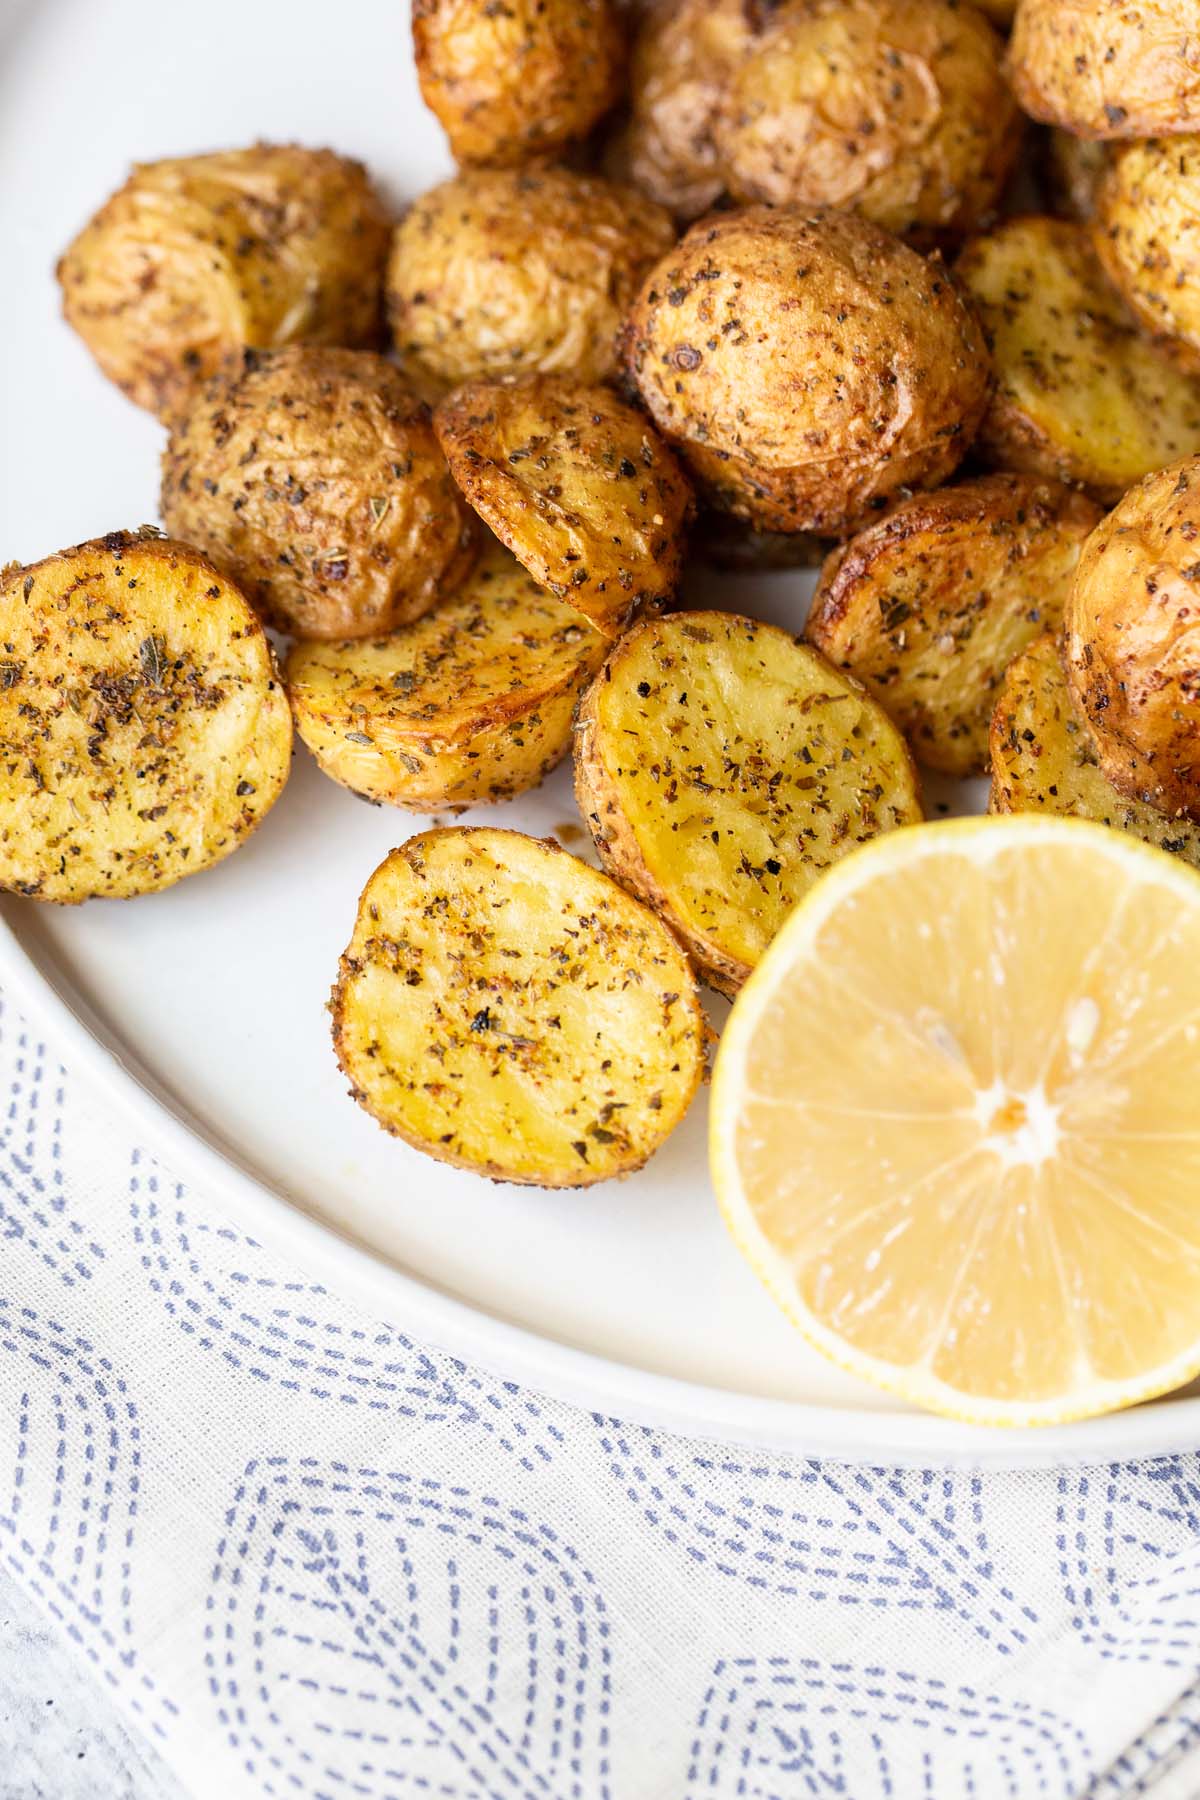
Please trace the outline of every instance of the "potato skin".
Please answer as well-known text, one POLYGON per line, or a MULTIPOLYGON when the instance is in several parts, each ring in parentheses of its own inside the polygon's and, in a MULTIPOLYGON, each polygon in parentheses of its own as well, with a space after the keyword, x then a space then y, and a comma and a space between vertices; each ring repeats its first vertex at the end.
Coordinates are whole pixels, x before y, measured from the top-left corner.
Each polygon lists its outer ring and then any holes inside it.
POLYGON ((704 1075, 707 1029, 694 976, 679 944, 654 915, 610 880, 550 842, 496 829, 458 827, 426 832, 393 851, 367 882, 331 1002, 335 1051, 355 1098, 386 1130, 441 1161, 504 1181, 550 1188, 585 1186, 639 1169, 682 1119, 704 1075))
POLYGON ((870 518, 904 489, 939 486, 962 460, 986 408, 991 374, 981 330, 940 265, 854 214, 756 206, 699 222, 646 279, 624 332, 625 367, 661 433, 678 446, 712 505, 765 529, 841 536, 870 518))
POLYGON ((1186 819, 1168 817, 1154 807, 1120 795, 1103 774, 1093 734, 1072 700, 1057 635, 1048 632, 1039 637, 1009 666, 993 717, 990 736, 992 779, 989 810, 995 813, 1047 812, 1085 818, 1122 830, 1200 867, 1200 825, 1186 819))
POLYGON ((975 479, 906 501, 829 557, 815 593, 805 635, 835 666, 852 671, 904 731, 921 763, 959 777, 987 771, 989 727, 996 694, 1008 663, 1045 627, 1058 628, 1083 543, 1102 517, 1099 508, 1073 489, 1032 477, 1002 474, 975 479))
POLYGON ((420 620, 383 638, 328 644, 304 640, 292 646, 286 665, 287 689, 299 734, 327 775, 368 798, 424 813, 507 799, 536 785, 569 750, 576 703, 604 660, 608 641, 560 601, 537 587, 508 551, 494 542, 458 592, 420 620))
POLYGON ((1081 483, 1100 501, 1112 503, 1145 474, 1200 446, 1200 381, 1185 374, 1138 329, 1099 268, 1086 226, 1046 217, 1020 217, 968 242, 956 265, 956 275, 981 317, 991 348, 996 380, 993 397, 975 447, 989 465, 1081 483))
POLYGON ((575 750, 576 795, 606 869, 656 910, 685 944, 707 983, 730 996, 737 992, 797 901, 834 859, 881 831, 921 819, 916 773, 902 735, 857 681, 836 671, 821 655, 777 627, 725 612, 682 612, 642 622, 620 640, 580 707, 575 750))
POLYGON ((693 505, 692 490, 676 459, 644 416, 605 387, 584 387, 554 376, 516 382, 468 384, 442 403, 434 414, 434 426, 452 473, 472 507, 540 585, 567 602, 606 636, 615 637, 639 608, 660 606, 673 598, 680 577, 693 505))
POLYGON ((412 27, 417 73, 423 97, 447 133, 454 156, 460 164, 515 166, 555 154, 586 134, 619 97, 624 65, 624 32, 613 0, 484 0, 412 0, 412 27))
POLYGON ((1152 474, 1130 491, 1092 535, 1085 547, 1066 611, 1066 661, 1073 698, 1093 731, 1105 776, 1120 793, 1169 813, 1200 819, 1200 457, 1193 457, 1152 474))
POLYGON ((255 829, 280 794, 291 766, 292 723, 269 643, 243 594, 194 549, 145 528, 139 533, 114 532, 23 568, 14 564, 0 574, 0 887, 40 900, 71 904, 95 897, 127 897, 164 888, 225 858, 255 829))
POLYGON ((1000 65, 1001 43, 994 29, 977 11, 954 0, 787 0, 731 73, 715 127, 717 158, 729 192, 738 202, 849 207, 891 231, 931 239, 977 228, 996 206, 1020 144, 1021 119, 1000 65))
POLYGON ((683 221, 691 221, 713 207, 724 191, 724 176, 718 162, 714 131, 721 99, 734 70, 755 41, 744 0, 678 0, 678 4, 661 6, 648 14, 635 41, 630 69, 630 117, 623 144, 625 167, 638 186, 683 221))
POLYGON ((382 277, 392 222, 361 164, 327 150, 261 143, 242 149, 141 164, 72 242, 57 266, 65 318, 87 345, 103 372, 135 402, 168 422, 230 353, 246 345, 265 349, 295 342, 368 347, 380 342, 382 277))
POLYGON ((407 372, 427 394, 437 397, 466 380, 530 373, 557 373, 590 383, 608 379, 617 367, 616 336, 644 274, 675 240, 670 215, 629 186, 559 168, 521 171, 472 171, 438 186, 415 203, 397 229, 388 266, 388 307, 395 346, 407 372))
POLYGON ((200 400, 175 420, 163 459, 161 513, 171 534, 196 545, 236 579, 268 622, 284 632, 329 639, 377 635, 419 617, 458 585, 477 555, 477 531, 444 462, 427 412, 387 360, 370 352, 294 347, 274 352, 246 351, 237 365, 214 378, 200 400))
POLYGON ((1147 137, 1196 129, 1200 124, 1200 0, 1082 0, 1020 0, 1010 43, 1010 74, 1019 103, 1032 117, 1082 136, 1102 139, 1147 137))
POLYGON ((1200 368, 1200 134, 1122 145, 1113 156, 1098 193, 1095 245, 1106 271, 1136 316, 1148 330, 1171 340, 1169 346, 1193 368, 1200 368))

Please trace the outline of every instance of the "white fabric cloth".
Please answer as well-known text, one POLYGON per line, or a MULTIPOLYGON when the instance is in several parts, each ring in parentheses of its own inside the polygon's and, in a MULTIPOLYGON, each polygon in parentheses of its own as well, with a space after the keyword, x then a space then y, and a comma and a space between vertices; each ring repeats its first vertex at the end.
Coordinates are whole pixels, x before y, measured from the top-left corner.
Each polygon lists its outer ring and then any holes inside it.
POLYGON ((323 1800, 808 1800, 809 1796, 951 1800, 1200 1795, 1200 1458, 1190 1454, 1131 1466, 1001 1475, 850 1468, 679 1439, 556 1404, 410 1340, 401 1320, 372 1319, 266 1252, 144 1153, 123 1121, 105 1117, 36 1031, 8 1009, 0 1030, 0 1557, 199 1800, 294 1796, 323 1800))

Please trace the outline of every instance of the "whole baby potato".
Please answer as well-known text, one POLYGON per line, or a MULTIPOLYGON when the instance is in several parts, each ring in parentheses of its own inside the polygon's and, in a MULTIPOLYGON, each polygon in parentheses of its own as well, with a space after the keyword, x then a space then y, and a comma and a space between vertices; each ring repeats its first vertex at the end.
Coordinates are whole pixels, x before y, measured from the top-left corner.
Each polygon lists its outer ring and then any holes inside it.
POLYGON ((413 0, 412 25, 416 64, 422 95, 445 129, 455 158, 462 164, 514 166, 555 153, 586 134, 619 97, 624 61, 624 35, 613 0, 427 0, 413 0))
POLYGON ((390 363, 371 352, 295 347, 275 352, 246 351, 240 365, 214 378, 202 398, 175 422, 163 461, 162 514, 173 534, 201 548, 238 582, 270 624, 299 636, 328 639, 377 636, 418 618, 456 587, 475 559, 476 532, 434 437, 429 415, 390 363))
POLYGON ((430 397, 467 380, 515 374, 552 373, 575 376, 584 384, 608 378, 616 367, 615 337, 644 273, 674 242, 675 230, 666 211, 630 187, 558 168, 527 171, 472 171, 439 186, 416 202, 397 229, 387 273, 388 303, 395 344, 407 372, 430 397))
POLYGON ((967 450, 987 404, 990 370, 981 330, 937 260, 928 260, 875 225, 851 213, 754 207, 700 221, 646 279, 623 335, 626 367, 659 430, 680 448, 713 505, 765 529, 838 536, 858 527, 904 489, 935 487, 949 477, 967 450))
POLYGON ((1010 71, 1017 97, 1027 114, 1084 137, 1133 139, 1200 128, 1200 0, 1067 0, 1020 0, 1011 38, 1010 71))
POLYGON ((678 4, 658 7, 647 15, 634 44, 630 73, 630 118, 623 145, 627 171, 639 187, 682 219, 691 220, 713 207, 724 189, 724 176, 718 165, 714 126, 726 83, 755 40, 744 0, 678 0, 678 4))
POLYGON ((1200 362, 1200 134, 1122 145, 1116 152, 1099 190, 1095 242, 1102 264, 1134 313, 1150 331, 1166 336, 1189 361, 1200 362))
POLYGON ((1148 475, 1099 525, 1084 548, 1065 614, 1068 677, 1073 696, 1092 730, 1105 776, 1119 792, 1170 814, 1200 819, 1200 455, 1148 475))
POLYGON ((850 207, 896 233, 937 234, 970 230, 995 208, 1020 142, 1020 116, 1001 69, 1001 40, 980 13, 953 0, 787 0, 731 74, 715 125, 717 159, 730 193, 739 201, 850 207))
POLYGON ((71 243, 57 266, 65 318, 85 341, 103 372, 135 402, 166 419, 193 395, 231 349, 310 343, 355 346, 377 344, 381 333, 382 276, 391 228, 388 216, 362 165, 328 150, 258 143, 250 148, 141 164, 71 243))

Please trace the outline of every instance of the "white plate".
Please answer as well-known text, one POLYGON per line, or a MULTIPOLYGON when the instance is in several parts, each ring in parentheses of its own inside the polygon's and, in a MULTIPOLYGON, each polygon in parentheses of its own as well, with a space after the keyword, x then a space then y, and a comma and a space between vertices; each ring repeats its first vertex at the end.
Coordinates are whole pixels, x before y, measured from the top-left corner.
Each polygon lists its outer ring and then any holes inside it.
MULTIPOLYGON (((0 907, 0 979, 53 1030, 70 1063, 126 1111, 174 1168, 260 1235, 418 1334, 542 1389, 597 1408, 712 1435, 861 1459, 1019 1463, 1146 1453, 1200 1443, 1200 1399, 1177 1400, 1064 1431, 999 1436, 913 1413, 833 1369, 803 1346, 727 1242, 714 1210, 704 1159, 704 1103, 646 1171, 632 1180, 574 1196, 496 1187, 436 1165, 388 1139, 348 1099, 331 1053, 324 1005, 363 882, 387 850, 426 821, 366 806, 322 778, 302 750, 284 798, 249 845, 216 870, 154 898, 61 911, 8 899, 0 907)), ((59 319, 53 260, 85 217, 122 179, 131 160, 268 138, 328 143, 363 158, 398 202, 449 172, 442 138, 415 89, 404 0, 340 0, 336 8, 213 0, 186 9, 156 0, 0 0, 0 234, 4 272, 0 353, 0 559, 32 560, 70 542, 157 517, 158 426, 107 385, 59 319)), ((486 816, 583 847, 567 779, 561 773, 540 792, 486 816)), ((800 626, 810 584, 802 577, 759 577, 715 584, 727 604, 800 626)))

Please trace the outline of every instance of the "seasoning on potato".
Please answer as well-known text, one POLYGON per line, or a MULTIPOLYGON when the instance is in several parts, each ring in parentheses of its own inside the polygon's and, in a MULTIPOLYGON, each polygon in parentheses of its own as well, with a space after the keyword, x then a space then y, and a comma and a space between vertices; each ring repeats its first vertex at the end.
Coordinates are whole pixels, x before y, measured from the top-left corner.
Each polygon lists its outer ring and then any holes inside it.
POLYGON ((625 364, 659 430, 679 447, 712 504, 765 529, 841 536, 868 520, 905 489, 937 487, 951 475, 967 451, 987 404, 990 376, 982 331, 941 266, 859 216, 836 212, 754 207, 700 221, 647 277, 624 332, 625 364))
POLYGON ((126 897, 163 888, 226 857, 257 827, 283 788, 290 766, 292 727, 287 701, 264 633, 243 594, 194 549, 145 532, 115 532, 25 567, 11 565, 0 579, 0 887, 32 898, 70 904, 98 896, 126 897))
POLYGON ((715 125, 717 161, 729 192, 739 201, 849 207, 892 231, 930 237, 976 229, 995 208, 1019 147, 1022 120, 1001 69, 1001 40, 982 14, 953 0, 784 0, 729 76, 715 125))
POLYGON ((745 0, 681 0, 648 12, 635 42, 630 68, 630 118, 622 142, 623 161, 636 185, 682 220, 691 220, 712 208, 724 190, 724 176, 718 164, 714 128, 722 96, 735 68, 754 40, 745 0))
POLYGON ((452 472, 471 506, 542 587, 561 597, 608 637, 616 636, 637 608, 660 605, 673 597, 679 578, 693 503, 691 489, 674 456, 646 419, 608 389, 546 377, 511 383, 477 383, 463 387, 437 408, 433 422, 452 472))
POLYGON ((1075 490, 1031 476, 1001 474, 968 481, 903 503, 831 555, 821 576, 807 625, 807 637, 837 666, 852 671, 906 734, 920 762, 960 777, 987 771, 988 737, 995 696, 1009 662, 1042 630, 1058 628, 1083 544, 1100 519, 1100 509, 1075 490))
POLYGON ((575 704, 603 661, 609 643, 584 618, 536 586, 508 551, 495 543, 459 591, 426 617, 385 637, 331 644, 303 641, 293 645, 286 666, 287 686, 299 734, 326 773, 363 796, 416 811, 439 811, 509 798, 536 785, 569 750, 575 704))
POLYGON ((992 465, 1081 483, 1098 499, 1112 503, 1143 475, 1200 447, 1200 378, 1189 376, 1140 331, 1105 278, 1084 225, 1045 217, 1016 218, 966 245, 955 272, 985 324, 995 369, 995 389, 976 447, 992 465))
POLYGON ((355 1099, 389 1131, 439 1160, 500 1180, 552 1188, 583 1186, 636 1171, 659 1148, 685 1114, 704 1073, 707 1028, 688 958, 665 925, 614 882, 554 845, 505 830, 448 828, 413 837, 379 866, 363 890, 352 940, 344 954, 332 1003, 335 1048, 355 1099))
POLYGON ((991 726, 991 812, 1048 812, 1090 819, 1127 832, 1200 867, 1200 824, 1184 818, 1171 818, 1149 804, 1121 796, 1104 776, 1091 728, 1072 702, 1057 636, 1049 632, 1038 638, 1008 667, 991 726))
POLYGON ((1137 318, 1151 332, 1162 334, 1193 366, 1200 365, 1200 134, 1122 145, 1113 155, 1098 194, 1095 244, 1106 271, 1137 318))
POLYGON ((580 708, 575 757, 577 798, 607 869, 667 919, 711 985, 730 995, 741 986, 796 903, 825 869, 846 852, 881 832, 922 818, 913 763, 900 732, 857 682, 835 670, 822 656, 777 627, 722 612, 684 612, 639 624, 619 642, 580 708))
POLYGON ((1087 138, 1141 138, 1200 129, 1200 0, 1082 0, 1021 0, 1016 15, 1010 48, 1010 74, 1022 109, 1033 117, 1087 138))
POLYGON ((377 635, 419 617, 458 585, 476 555, 477 531, 446 466, 427 412, 386 358, 367 352, 293 346, 276 352, 250 351, 216 378, 173 426, 163 460, 161 509, 172 534, 196 545, 236 579, 268 622, 282 631, 328 639, 377 635))
POLYGON ((408 376, 433 396, 470 379, 552 372, 590 383, 607 379, 617 368, 616 335, 644 274, 675 240, 671 216, 631 187, 559 168, 519 171, 469 171, 433 189, 414 204, 397 229, 388 268, 388 305, 395 346, 408 376))
POLYGON ((361 346, 378 343, 382 327, 382 278, 391 228, 388 215, 361 164, 327 150, 259 143, 249 148, 137 165, 124 185, 80 232, 57 265, 65 318, 87 345, 103 372, 135 402, 168 421, 233 349, 303 343, 361 346))
POLYGON ((1200 819, 1200 455, 1153 473, 1131 490, 1092 535, 1084 549, 1065 614, 1068 677, 1075 702, 1093 731, 1104 775, 1122 794, 1170 813, 1200 819))
POLYGON ((412 0, 412 26, 417 72, 423 98, 445 129, 457 162, 513 166, 554 154, 585 135, 619 98, 624 64, 624 31, 612 0, 432 0, 412 0))

